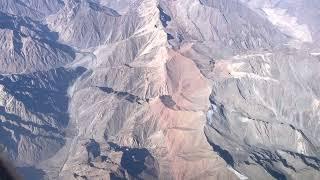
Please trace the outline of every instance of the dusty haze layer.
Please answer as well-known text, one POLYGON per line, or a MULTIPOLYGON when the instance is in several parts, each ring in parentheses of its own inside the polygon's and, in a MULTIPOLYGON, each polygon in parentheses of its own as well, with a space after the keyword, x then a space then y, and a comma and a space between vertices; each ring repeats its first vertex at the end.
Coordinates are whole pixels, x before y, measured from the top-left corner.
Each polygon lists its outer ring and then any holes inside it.
POLYGON ((229 180, 238 179, 278 179, 283 180, 320 179, 320 78, 319 15, 320 2, 313 0, 141 0, 16 0, 0 0, 0 39, 1 45, 0 72, 0 144, 4 152, 16 163, 18 171, 28 179, 172 179, 176 180, 191 179, 229 180))

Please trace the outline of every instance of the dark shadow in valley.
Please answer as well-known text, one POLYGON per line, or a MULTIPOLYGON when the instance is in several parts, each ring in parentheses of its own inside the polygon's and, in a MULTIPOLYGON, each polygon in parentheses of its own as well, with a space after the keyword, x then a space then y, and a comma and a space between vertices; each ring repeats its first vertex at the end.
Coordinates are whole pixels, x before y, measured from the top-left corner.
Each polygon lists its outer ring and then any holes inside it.
POLYGON ((176 39, 169 33, 167 33, 167 39, 168 41, 174 39, 176 39))
POLYGON ((164 95, 160 96, 160 99, 163 104, 167 107, 169 108, 173 108, 176 104, 174 100, 173 101, 172 96, 168 95, 164 95))
POLYGON ((85 144, 88 155, 88 163, 89 163, 99 156, 100 156, 101 152, 100 148, 100 144, 95 141, 94 139, 90 139, 90 141, 89 142, 85 144))
MULTIPOLYGON (((69 119, 68 109, 69 103, 68 89, 79 76, 87 70, 84 68, 80 67, 75 69, 71 69, 59 68, 41 72, 37 72, 28 74, 0 75, 0 84, 4 86, 4 91, 14 98, 13 100, 22 105, 22 106, 27 111, 21 115, 10 110, 10 106, 6 107, 0 105, 0 116, 6 120, 4 121, 0 121, 0 137, 1 135, 0 143, 4 145, 10 159, 15 159, 19 151, 18 144, 22 137, 30 139, 30 145, 34 144, 34 149, 27 148, 25 151, 33 151, 38 153, 33 157, 28 157, 35 161, 46 159, 55 154, 65 143, 65 135, 64 128, 68 125, 69 119)), ((37 177, 34 172, 32 176, 24 176, 30 179, 39 179, 32 177, 37 177)), ((32 170, 24 168, 26 173, 32 170)))
POLYGON ((62 44, 58 42, 59 36, 57 32, 54 32, 49 29, 48 26, 43 24, 39 21, 35 21, 28 17, 21 17, 8 14, 4 13, 0 11, 0 29, 6 29, 11 30, 13 31, 14 39, 13 37, 15 51, 20 54, 22 47, 22 41, 21 37, 30 37, 35 41, 49 45, 50 47, 59 49, 61 51, 66 53, 74 59, 75 57, 75 53, 73 49, 69 46, 62 44), (28 31, 23 31, 22 29, 23 27, 28 29, 28 31))
POLYGON ((87 1, 89 5, 89 6, 92 10, 104 13, 110 16, 118 17, 121 15, 118 12, 113 9, 110 8, 102 5, 100 3, 93 0, 89 0, 87 1))
POLYGON ((120 146, 112 142, 108 142, 108 143, 113 151, 120 152, 120 150, 123 154, 121 160, 121 166, 131 175, 135 177, 136 177, 145 170, 147 169, 147 166, 145 165, 147 157, 153 158, 149 151, 147 149, 143 148, 132 148, 124 146, 120 146))
POLYGON ((222 157, 226 162, 228 164, 233 167, 234 167, 234 165, 235 163, 233 158, 231 154, 226 150, 222 149, 219 145, 209 142, 209 143, 212 147, 214 151, 218 153, 220 157, 222 157))
MULTIPOLYGON (((16 75, 4 76, 0 75, 0 84, 4 85, 9 93, 13 95, 16 99, 22 102, 27 108, 41 119, 41 115, 39 114, 44 114, 58 120, 61 125, 65 127, 68 123, 69 116, 67 111, 69 98, 67 92, 68 89, 75 79, 85 72, 85 68, 80 67, 74 70, 67 70, 63 68, 59 68, 44 72, 38 72, 26 75, 16 75)), ((16 118, 9 114, 5 114, 9 117, 16 118)), ((42 127, 46 128, 45 126, 42 127)))
POLYGON ((148 103, 149 99, 143 100, 143 99, 139 97, 134 95, 127 92, 119 91, 117 91, 110 87, 97 87, 101 90, 109 94, 115 94, 119 99, 123 99, 131 103, 136 103, 141 104, 141 102, 147 101, 148 103))
POLYGON ((169 21, 171 21, 171 17, 165 13, 163 9, 159 6, 158 7, 160 14, 160 19, 163 26, 163 27, 167 27, 169 21))
POLYGON ((32 166, 28 167, 18 167, 17 170, 18 174, 22 177, 23 177, 24 180, 40 180, 44 179, 45 175, 45 172, 41 170, 34 167, 30 167, 32 166))

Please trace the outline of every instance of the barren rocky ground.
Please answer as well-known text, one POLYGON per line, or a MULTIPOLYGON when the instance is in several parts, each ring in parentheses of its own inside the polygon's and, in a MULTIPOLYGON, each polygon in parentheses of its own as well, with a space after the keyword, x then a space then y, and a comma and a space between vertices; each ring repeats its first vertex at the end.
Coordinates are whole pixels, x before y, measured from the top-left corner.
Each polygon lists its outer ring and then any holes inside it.
POLYGON ((0 143, 2 151, 17 167, 17 171, 26 179, 144 179, 183 180, 191 179, 230 180, 237 179, 320 180, 320 49, 318 43, 320 39, 320 1, 316 0, 112 0, 0 0, 0 143))

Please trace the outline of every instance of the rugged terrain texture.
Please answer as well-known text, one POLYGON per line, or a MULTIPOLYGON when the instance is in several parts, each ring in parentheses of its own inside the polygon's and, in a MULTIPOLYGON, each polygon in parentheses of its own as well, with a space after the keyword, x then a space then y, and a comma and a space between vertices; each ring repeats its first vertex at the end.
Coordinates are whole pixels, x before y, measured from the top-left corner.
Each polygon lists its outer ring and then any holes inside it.
POLYGON ((320 2, 313 0, 271 0, 89 0, 53 0, 49 1, 29 0, 1 0, 0 27, 1 54, 0 63, 0 143, 4 152, 16 163, 19 172, 29 179, 211 179, 219 180, 236 179, 315 179, 320 179, 320 56, 319 12, 320 2))

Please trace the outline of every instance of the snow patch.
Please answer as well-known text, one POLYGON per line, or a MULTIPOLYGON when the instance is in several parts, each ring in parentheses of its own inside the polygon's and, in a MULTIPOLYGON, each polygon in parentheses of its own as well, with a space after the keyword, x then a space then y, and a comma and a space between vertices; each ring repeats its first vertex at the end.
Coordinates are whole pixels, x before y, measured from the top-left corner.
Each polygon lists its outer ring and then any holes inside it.
POLYGON ((320 56, 320 52, 312 52, 314 53, 310 53, 310 55, 315 56, 320 56))
POLYGON ((213 105, 211 105, 214 110, 211 109, 208 111, 206 117, 207 115, 207 122, 208 124, 212 124, 213 123, 213 119, 214 111, 218 108, 216 106, 212 104, 213 105))
POLYGON ((297 19, 296 17, 290 16, 287 12, 287 10, 279 8, 262 8, 262 9, 266 14, 269 21, 276 26, 279 27, 282 32, 290 36, 291 36, 297 40, 304 42, 312 42, 312 38, 311 34, 307 25, 303 24, 298 24, 297 19))
POLYGON ((250 121, 250 119, 246 117, 242 117, 241 116, 240 121, 245 123, 249 121, 250 121))
POLYGON ((245 78, 253 79, 257 80, 261 80, 277 82, 278 83, 279 81, 275 79, 265 76, 261 76, 257 74, 254 73, 244 72, 239 71, 240 69, 245 63, 241 62, 242 63, 237 63, 229 64, 227 68, 229 72, 229 74, 233 77, 238 79, 245 78))
POLYGON ((312 103, 312 106, 313 110, 318 110, 319 107, 320 109, 320 100, 316 99, 314 99, 312 103))
POLYGON ((271 54, 273 53, 264 53, 262 54, 258 53, 256 54, 249 54, 237 55, 233 56, 233 59, 238 60, 240 60, 250 58, 258 58, 256 57, 262 58, 265 62, 269 62, 270 60, 269 61, 269 56, 273 55, 271 54))
POLYGON ((249 178, 244 175, 240 173, 230 166, 228 164, 227 168, 231 171, 241 180, 246 180, 249 178))
POLYGON ((306 147, 304 141, 304 139, 302 135, 299 131, 296 131, 296 136, 297 148, 297 152, 303 154, 304 154, 308 151, 306 151, 306 147))

